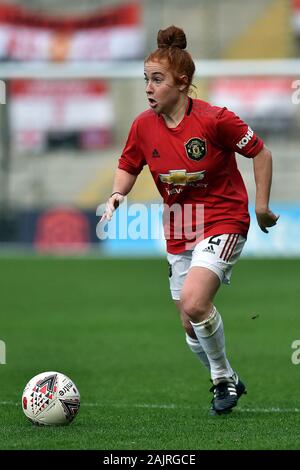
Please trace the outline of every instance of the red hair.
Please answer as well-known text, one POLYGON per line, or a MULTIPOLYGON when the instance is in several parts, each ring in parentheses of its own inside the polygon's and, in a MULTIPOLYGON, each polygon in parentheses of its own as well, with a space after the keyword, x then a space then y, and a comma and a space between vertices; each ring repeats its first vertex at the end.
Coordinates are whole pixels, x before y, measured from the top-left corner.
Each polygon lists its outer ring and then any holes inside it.
POLYGON ((157 42, 158 48, 147 57, 144 62, 146 63, 151 61, 156 62, 167 62, 167 63, 176 83, 181 85, 183 82, 180 76, 187 75, 187 90, 188 92, 192 84, 193 77, 195 70, 195 65, 191 56, 185 49, 187 45, 185 34, 183 30, 175 26, 171 26, 164 30, 159 30, 157 37, 157 42))

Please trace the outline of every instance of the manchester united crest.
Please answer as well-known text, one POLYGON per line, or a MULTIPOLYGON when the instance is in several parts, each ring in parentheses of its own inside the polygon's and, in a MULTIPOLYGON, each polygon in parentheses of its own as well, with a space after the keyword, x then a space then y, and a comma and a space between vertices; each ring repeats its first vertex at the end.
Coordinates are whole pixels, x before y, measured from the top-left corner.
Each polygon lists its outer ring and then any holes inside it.
POLYGON ((186 144, 185 142, 185 147, 188 158, 189 158, 195 161, 199 161, 203 159, 205 157, 207 149, 206 148, 206 144, 205 140, 196 137, 190 139, 186 144))

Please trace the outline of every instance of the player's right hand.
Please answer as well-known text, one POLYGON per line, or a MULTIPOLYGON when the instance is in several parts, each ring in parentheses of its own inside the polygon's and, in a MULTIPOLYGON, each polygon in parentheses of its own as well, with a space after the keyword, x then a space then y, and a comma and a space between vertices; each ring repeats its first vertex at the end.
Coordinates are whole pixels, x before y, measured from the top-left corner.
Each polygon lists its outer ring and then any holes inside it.
POLYGON ((106 203, 105 211, 102 216, 100 220, 101 223, 105 220, 106 220, 110 221, 113 215, 114 211, 118 208, 120 203, 122 203, 124 199, 123 195, 119 193, 116 193, 111 196, 110 197, 106 203))

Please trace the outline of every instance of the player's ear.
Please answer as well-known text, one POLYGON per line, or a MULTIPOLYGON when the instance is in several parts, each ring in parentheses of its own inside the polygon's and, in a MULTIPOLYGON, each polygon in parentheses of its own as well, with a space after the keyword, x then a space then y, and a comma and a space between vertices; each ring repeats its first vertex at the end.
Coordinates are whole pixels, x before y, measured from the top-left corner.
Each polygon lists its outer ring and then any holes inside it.
POLYGON ((188 86, 188 76, 186 75, 181 75, 179 78, 179 87, 178 87, 180 91, 184 91, 188 86))

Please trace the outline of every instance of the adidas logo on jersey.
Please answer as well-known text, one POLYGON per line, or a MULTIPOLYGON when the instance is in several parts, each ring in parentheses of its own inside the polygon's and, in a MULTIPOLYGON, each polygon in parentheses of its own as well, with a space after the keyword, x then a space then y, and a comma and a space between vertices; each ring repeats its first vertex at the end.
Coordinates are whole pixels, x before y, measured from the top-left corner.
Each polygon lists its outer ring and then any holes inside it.
POLYGON ((153 149, 152 154, 153 159, 154 158, 158 158, 160 156, 158 151, 155 147, 155 149, 153 149))
POLYGON ((214 249, 212 245, 208 245, 203 251, 204 252, 208 252, 214 254, 215 254, 215 253, 214 249))

